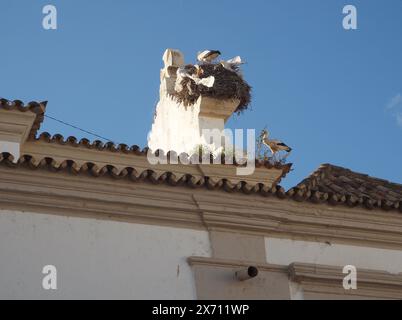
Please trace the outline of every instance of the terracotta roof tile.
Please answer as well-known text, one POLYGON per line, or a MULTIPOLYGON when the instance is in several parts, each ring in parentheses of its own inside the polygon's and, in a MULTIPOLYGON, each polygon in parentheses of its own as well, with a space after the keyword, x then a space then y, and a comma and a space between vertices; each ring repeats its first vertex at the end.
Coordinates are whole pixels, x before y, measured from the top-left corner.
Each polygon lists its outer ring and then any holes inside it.
POLYGON ((35 101, 29 102, 26 106, 21 100, 13 100, 13 101, 2 98, 0 98, 0 109, 9 110, 18 110, 22 112, 32 112, 36 114, 36 117, 30 132, 29 138, 34 138, 40 128, 41 124, 43 121, 47 103, 47 101, 41 102, 33 102, 35 101))
MULTIPOLYGON (((148 181, 157 184, 165 183, 174 186, 185 186, 193 188, 205 188, 213 190, 221 189, 230 192, 242 192, 246 194, 260 194, 264 196, 276 195, 281 198, 286 197, 285 190, 279 186, 268 188, 261 183, 251 187, 246 181, 241 181, 237 184, 233 184, 224 178, 217 181, 213 181, 208 176, 200 177, 196 177, 189 174, 177 179, 173 172, 168 171, 161 175, 157 175, 152 169, 138 171, 133 167, 127 167, 120 171, 115 167, 111 165, 106 165, 103 167, 99 167, 92 163, 88 162, 80 166, 71 160, 66 160, 60 163, 49 157, 41 159, 36 159, 29 155, 25 155, 20 158, 17 163, 13 163, 13 156, 8 153, 0 153, 0 164, 12 168, 25 168, 33 170, 44 169, 54 172, 66 172, 74 174, 82 174, 89 175, 94 177, 109 176, 115 179, 128 179, 132 181, 148 181)), ((287 174, 285 169, 284 174, 287 174)))
MULTIPOLYGON (((315 173, 303 181, 302 183, 286 192, 282 187, 278 185, 268 188, 261 183, 254 186, 250 186, 244 181, 234 184, 225 179, 214 181, 207 177, 196 177, 189 174, 177 179, 173 172, 168 171, 163 174, 158 176, 153 170, 149 169, 141 171, 137 171, 135 167, 127 167, 120 171, 112 165, 107 165, 103 167, 97 167, 95 164, 88 162, 80 166, 71 160, 65 160, 61 164, 48 157, 41 159, 35 159, 31 156, 27 155, 22 156, 16 164, 13 161, 12 155, 5 153, 0 153, 0 165, 8 166, 12 168, 25 168, 33 170, 42 169, 49 170, 53 172, 67 172, 73 174, 88 175, 94 177, 108 176, 117 179, 127 179, 134 182, 146 181, 156 184, 166 184, 172 186, 184 186, 192 188, 205 188, 211 190, 223 190, 231 193, 236 192, 240 192, 244 194, 253 194, 266 197, 274 196, 280 199, 287 199, 294 200, 298 202, 309 201, 313 203, 326 203, 332 205, 345 205, 350 207, 361 206, 367 209, 373 209, 380 208, 384 210, 398 210, 402 212, 402 185, 387 182, 388 188, 393 188, 392 194, 398 195, 397 197, 385 195, 385 197, 377 194, 356 192, 345 192, 339 193, 331 191, 321 191, 317 189, 328 189, 320 184, 326 184, 325 179, 331 175, 331 169, 338 170, 345 170, 352 181, 354 175, 361 175, 346 169, 329 165, 322 166, 318 171, 325 171, 326 175, 322 176, 315 173)), ((366 183, 369 183, 370 177, 366 175, 366 183)), ((373 181, 374 185, 378 180, 374 179, 373 181)))
POLYGON ((365 174, 354 172, 348 169, 328 164, 325 164, 296 186, 288 194, 293 195, 295 190, 303 190, 305 194, 304 199, 309 200, 305 193, 310 192, 315 196, 314 199, 316 203, 321 196, 322 198, 322 193, 327 194, 327 200, 332 204, 344 204, 352 206, 359 204, 364 206, 369 209, 377 207, 387 210, 397 209, 402 211, 402 185, 377 178, 365 174), (317 192, 321 192, 320 194, 315 195, 317 192))
MULTIPOLYGON (((146 156, 149 150, 148 146, 142 149, 137 145, 129 146, 125 144, 115 144, 111 142, 105 143, 99 140, 91 141, 85 138, 80 140, 72 136, 65 138, 60 134, 52 135, 46 132, 42 132, 35 140, 50 143, 56 143, 62 145, 68 145, 78 147, 83 147, 91 149, 95 149, 99 151, 109 151, 114 152, 131 153, 137 155, 146 156)), ((273 163, 269 161, 256 160, 254 165, 258 168, 265 167, 268 169, 274 168, 277 169, 285 169, 288 173, 292 165, 292 164, 273 163)), ((166 154, 172 154, 178 156, 182 159, 186 159, 191 158, 188 154, 183 154, 177 155, 174 151, 170 151, 166 154)), ((155 154, 160 155, 164 155, 165 154, 163 150, 156 150, 155 154)), ((225 164, 225 158, 223 155, 220 163, 225 164)), ((234 157, 231 164, 238 165, 234 157)))

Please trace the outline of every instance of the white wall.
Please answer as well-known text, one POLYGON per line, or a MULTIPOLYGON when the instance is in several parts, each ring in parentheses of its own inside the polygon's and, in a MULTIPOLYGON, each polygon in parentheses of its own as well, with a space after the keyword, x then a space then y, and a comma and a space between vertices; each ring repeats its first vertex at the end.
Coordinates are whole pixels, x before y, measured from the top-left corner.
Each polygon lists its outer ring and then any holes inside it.
POLYGON ((332 244, 304 241, 296 241, 288 239, 265 238, 266 258, 268 263, 284 265, 288 265, 294 262, 311 263, 315 264, 339 266, 353 265, 357 268, 386 271, 397 274, 402 272, 402 251, 385 249, 336 244, 332 244))
POLYGON ((165 227, 152 226, 110 221, 0 210, 0 299, 11 298, 66 299, 70 298, 83 299, 87 298, 102 299, 192 299, 196 298, 193 275, 186 261, 187 256, 211 256, 208 232, 165 227), (55 265, 58 273, 58 289, 46 291, 42 287, 42 268, 46 265, 55 265))

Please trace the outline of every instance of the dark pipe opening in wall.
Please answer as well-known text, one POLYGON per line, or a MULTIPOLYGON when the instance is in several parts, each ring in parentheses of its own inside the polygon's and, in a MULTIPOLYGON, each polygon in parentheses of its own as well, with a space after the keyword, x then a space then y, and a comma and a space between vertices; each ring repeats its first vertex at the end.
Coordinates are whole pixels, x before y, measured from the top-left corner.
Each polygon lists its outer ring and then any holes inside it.
POLYGON ((249 266, 249 267, 239 270, 235 272, 235 276, 237 280, 242 281, 248 280, 254 278, 258 275, 258 268, 253 266, 249 266))
POLYGON ((251 265, 248 269, 248 275, 252 278, 256 277, 258 274, 258 269, 256 267, 252 266, 251 265))

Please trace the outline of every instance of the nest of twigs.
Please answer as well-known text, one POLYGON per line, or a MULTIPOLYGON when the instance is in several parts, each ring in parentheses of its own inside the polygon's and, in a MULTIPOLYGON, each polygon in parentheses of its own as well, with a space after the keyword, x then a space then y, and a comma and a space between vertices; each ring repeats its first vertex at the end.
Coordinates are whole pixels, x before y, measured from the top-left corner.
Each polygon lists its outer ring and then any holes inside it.
MULTIPOLYGON (((213 87, 209 88, 201 84, 197 85, 191 78, 183 78, 181 83, 183 90, 179 92, 175 92, 173 95, 176 100, 180 103, 182 103, 186 106, 194 105, 201 95, 222 100, 232 100, 236 99, 240 101, 239 105, 235 111, 235 112, 239 113, 247 109, 251 101, 251 86, 238 74, 225 68, 220 64, 205 64, 201 66, 203 73, 200 78, 206 78, 210 76, 215 76, 215 81, 213 87)), ((190 65, 185 68, 193 71, 195 68, 190 65)))

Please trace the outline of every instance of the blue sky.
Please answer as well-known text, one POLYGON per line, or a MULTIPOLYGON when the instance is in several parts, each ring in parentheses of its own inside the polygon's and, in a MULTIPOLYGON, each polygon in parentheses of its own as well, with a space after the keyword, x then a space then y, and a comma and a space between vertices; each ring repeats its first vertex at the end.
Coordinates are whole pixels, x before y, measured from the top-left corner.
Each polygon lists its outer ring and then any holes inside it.
MULTIPOLYGON (((49 100, 47 114, 120 142, 144 147, 158 97, 159 71, 162 66, 161 58, 165 48, 179 48, 185 55, 187 62, 193 62, 197 51, 208 48, 219 49, 227 59, 239 54, 248 62, 244 67, 245 77, 253 88, 252 109, 232 118, 227 125, 232 128, 255 128, 260 131, 266 124, 274 137, 282 139, 294 149, 289 159, 295 168, 281 184, 286 187, 294 185, 323 163, 331 163, 393 181, 402 183, 402 0, 340 1, 336 0, 214 1, 173 0, 168 1, 90 0, 0 0, 0 40, 0 96, 8 99, 35 100, 49 100), (42 7, 47 4, 54 4, 58 11, 58 29, 47 31, 42 28, 42 7), (347 31, 342 28, 342 8, 349 3, 357 6, 358 30, 347 31)), ((88 135, 47 119, 41 130, 80 138, 88 135)))

